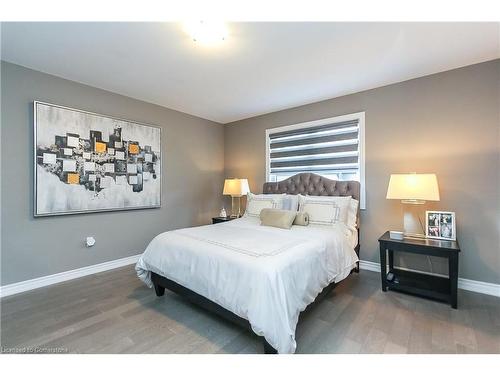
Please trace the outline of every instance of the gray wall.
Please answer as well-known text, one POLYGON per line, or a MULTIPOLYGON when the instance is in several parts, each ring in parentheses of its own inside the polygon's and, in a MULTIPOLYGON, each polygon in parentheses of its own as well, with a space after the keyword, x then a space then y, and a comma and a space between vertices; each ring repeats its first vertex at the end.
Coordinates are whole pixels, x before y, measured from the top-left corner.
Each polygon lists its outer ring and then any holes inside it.
MULTIPOLYGON (((460 262, 460 277, 499 284, 500 175, 499 171, 500 85, 500 60, 488 62, 380 88, 244 120, 223 126, 206 120, 3 62, 1 66, 1 256, 1 285, 64 271, 140 253, 154 235, 169 229, 208 223, 220 209, 223 177, 248 177, 253 192, 261 191, 265 176, 265 129, 295 123, 361 111, 366 111, 366 173, 367 209, 362 212, 361 259, 378 262, 378 237, 384 230, 401 228, 403 207, 399 202, 385 200, 389 174, 409 171, 437 173, 442 197, 440 202, 427 205, 424 209, 454 210, 457 214, 458 238, 463 249, 460 262), (157 125, 163 127, 163 192, 161 209, 140 210, 33 219, 32 103, 35 99, 157 125), (83 239, 88 235, 95 235, 97 244, 87 250, 83 239)), ((404 258, 402 264, 429 271, 426 260, 404 258)), ((446 272, 445 264, 433 260, 433 271, 446 272)))
MULTIPOLYGON (((252 192, 260 192, 265 178, 265 129, 285 125, 362 111, 366 111, 366 180, 367 208, 361 214, 361 259, 379 262, 377 237, 388 229, 402 229, 402 204, 398 201, 386 200, 385 195, 390 174, 415 171, 436 173, 440 185, 441 201, 423 208, 455 211, 457 216, 457 231, 462 250, 460 261, 460 277, 494 283, 500 283, 499 206, 499 136, 500 120, 499 113, 500 59, 333 99, 264 115, 225 125, 225 172, 227 177, 248 177, 252 192)), ((405 258, 399 261, 404 265, 431 271, 426 259, 405 258)), ((447 272, 446 264, 433 259, 433 272, 447 272)))
POLYGON ((224 162, 223 125, 161 107, 38 72, 8 63, 1 62, 1 174, 1 214, 2 218, 1 239, 2 250, 1 269, 1 285, 7 284, 125 257, 141 253, 155 235, 169 229, 209 223, 211 217, 218 213, 224 176, 224 162), (163 179, 162 208, 152 209, 39 218, 33 218, 33 131, 32 100, 39 100, 156 125, 162 126, 163 179), (87 248, 83 245, 86 235, 94 235, 97 241, 95 247, 87 248))

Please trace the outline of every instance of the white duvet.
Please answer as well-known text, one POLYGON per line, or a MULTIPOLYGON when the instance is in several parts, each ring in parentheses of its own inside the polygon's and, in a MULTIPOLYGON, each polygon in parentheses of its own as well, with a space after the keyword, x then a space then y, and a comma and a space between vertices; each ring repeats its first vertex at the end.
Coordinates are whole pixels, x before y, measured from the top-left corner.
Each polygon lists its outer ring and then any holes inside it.
POLYGON ((151 288, 151 271, 170 279, 190 289, 249 321, 255 333, 264 337, 280 353, 294 353, 296 348, 295 333, 299 315, 330 282, 344 280, 359 259, 353 249, 356 244, 357 234, 342 224, 331 226, 312 225, 306 226, 293 226, 290 230, 261 226, 259 219, 249 217, 218 224, 177 230, 162 233, 153 239, 136 265, 137 275, 151 288))

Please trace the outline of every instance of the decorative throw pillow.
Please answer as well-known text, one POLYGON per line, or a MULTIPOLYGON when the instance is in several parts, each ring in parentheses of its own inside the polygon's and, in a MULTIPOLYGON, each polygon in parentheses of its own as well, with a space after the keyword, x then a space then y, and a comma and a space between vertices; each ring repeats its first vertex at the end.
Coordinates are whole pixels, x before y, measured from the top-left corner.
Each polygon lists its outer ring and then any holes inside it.
POLYGON ((330 225, 339 222, 344 222, 347 226, 348 212, 349 210, 351 197, 329 196, 301 196, 299 198, 299 212, 308 212, 311 225, 312 224, 317 224, 330 225))
POLYGON ((288 210, 296 212, 298 209, 299 202, 299 198, 298 195, 284 194, 286 195, 282 196, 281 202, 281 206, 280 208, 284 210, 288 210))
POLYGON ((338 221, 348 225, 349 212, 351 204, 352 197, 348 196, 331 196, 333 197, 329 197, 336 204, 339 209, 338 221))
POLYGON ((320 199, 324 197, 315 197, 299 196, 299 212, 303 213, 307 213, 309 216, 309 222, 312 224, 331 225, 337 222, 338 217, 338 213, 339 209, 333 201, 325 199, 320 199))
POLYGON ((267 194, 253 195, 255 196, 268 198, 270 197, 274 198, 276 202, 276 206, 275 208, 293 211, 298 211, 299 199, 298 195, 296 195, 281 193, 283 194, 267 194))
POLYGON ((275 196, 271 195, 261 194, 257 195, 252 193, 248 193, 247 197, 247 201, 246 208, 244 216, 247 217, 259 217, 261 210, 265 208, 276 208, 279 202, 280 197, 275 196))
POLYGON ((290 229, 293 223, 297 213, 298 212, 294 211, 277 209, 263 208, 260 213, 261 225, 275 227, 285 229, 290 229))
POLYGON ((309 223, 309 214, 306 212, 298 212, 293 223, 293 225, 307 226, 309 223))
POLYGON ((349 206, 347 222, 347 226, 351 228, 356 228, 357 226, 357 216, 359 201, 353 198, 350 201, 350 206, 349 206))

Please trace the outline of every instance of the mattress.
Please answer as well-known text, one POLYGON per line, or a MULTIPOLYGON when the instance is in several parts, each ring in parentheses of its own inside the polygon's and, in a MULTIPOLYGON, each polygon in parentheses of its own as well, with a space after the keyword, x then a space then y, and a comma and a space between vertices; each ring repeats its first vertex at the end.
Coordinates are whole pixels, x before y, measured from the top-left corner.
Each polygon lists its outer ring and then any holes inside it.
POLYGON ((330 226, 315 225, 303 226, 292 226, 291 230, 262 226, 258 218, 247 217, 224 223, 177 230, 162 233, 153 239, 136 264, 137 275, 151 288, 151 271, 161 275, 207 298, 248 321, 256 334, 262 336, 280 353, 294 353, 296 348, 295 333, 299 315, 330 282, 338 282, 347 277, 358 261, 354 248, 357 243, 357 232, 340 223, 330 226))

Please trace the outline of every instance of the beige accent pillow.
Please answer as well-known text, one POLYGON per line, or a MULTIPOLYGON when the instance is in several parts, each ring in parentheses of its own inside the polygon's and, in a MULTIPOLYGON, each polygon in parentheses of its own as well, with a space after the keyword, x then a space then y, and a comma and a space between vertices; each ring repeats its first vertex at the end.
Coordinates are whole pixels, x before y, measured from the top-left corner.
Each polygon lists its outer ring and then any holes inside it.
POLYGON ((267 208, 261 209, 260 215, 261 225, 275 227, 285 229, 290 229, 294 221, 297 212, 286 210, 267 208))
POLYGON ((293 223, 293 225, 307 226, 309 223, 309 214, 306 212, 298 212, 293 223))

